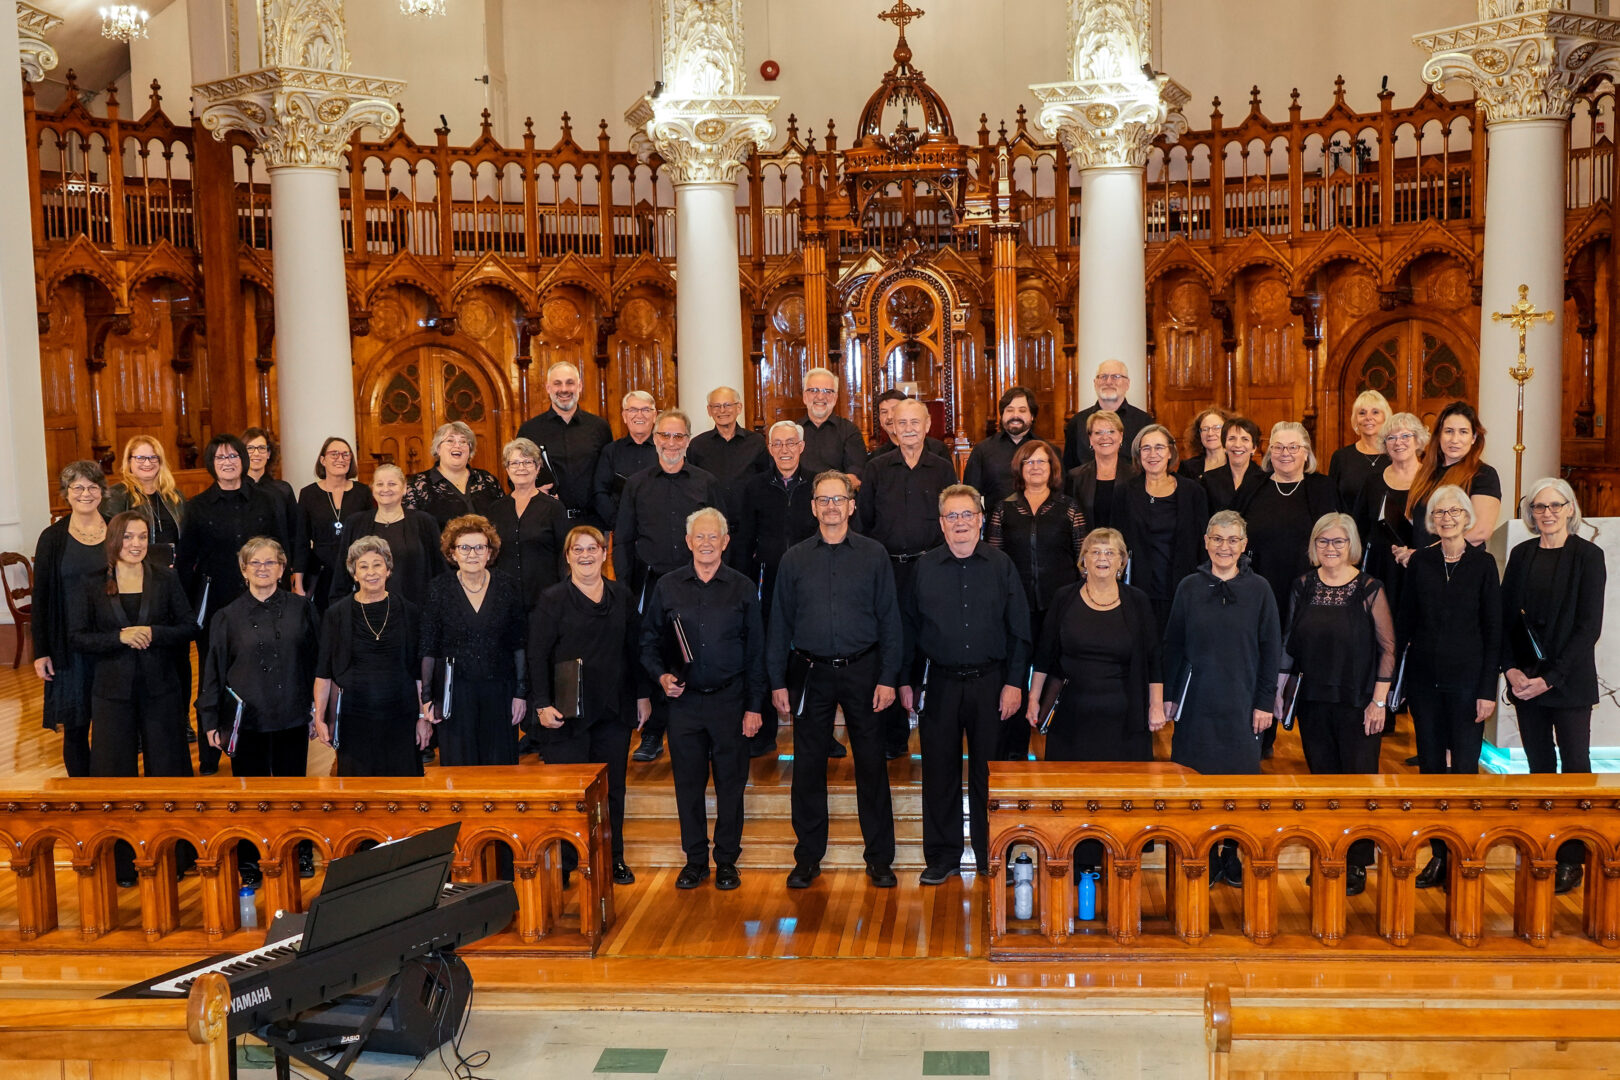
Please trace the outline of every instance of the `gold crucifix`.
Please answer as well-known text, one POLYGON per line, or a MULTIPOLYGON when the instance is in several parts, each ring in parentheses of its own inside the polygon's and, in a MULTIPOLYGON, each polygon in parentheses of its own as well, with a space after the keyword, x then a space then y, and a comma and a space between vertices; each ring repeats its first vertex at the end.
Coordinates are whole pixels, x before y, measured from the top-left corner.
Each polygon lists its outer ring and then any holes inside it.
POLYGON ((1528 299, 1528 286, 1522 283, 1518 288, 1519 299, 1505 312, 1493 312, 1490 316, 1492 322, 1510 322, 1516 330, 1518 339, 1517 364, 1507 372, 1517 382, 1517 434, 1515 446, 1515 493, 1514 506, 1517 507, 1522 495, 1522 459, 1525 448, 1523 441, 1524 425, 1524 384, 1534 376, 1534 369, 1527 365, 1526 336, 1529 329, 1538 319, 1552 324, 1557 314, 1551 310, 1537 310, 1528 299))
POLYGON ((927 13, 923 9, 911 8, 905 0, 896 0, 894 7, 878 15, 881 20, 889 21, 896 25, 903 38, 905 28, 910 22, 918 19, 927 13))

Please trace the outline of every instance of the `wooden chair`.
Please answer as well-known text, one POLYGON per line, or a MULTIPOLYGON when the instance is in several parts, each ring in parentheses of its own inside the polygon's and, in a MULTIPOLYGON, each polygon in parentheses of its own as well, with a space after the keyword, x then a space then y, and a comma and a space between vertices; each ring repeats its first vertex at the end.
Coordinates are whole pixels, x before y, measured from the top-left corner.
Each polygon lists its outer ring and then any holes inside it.
POLYGON ((16 640, 12 669, 18 669, 32 616, 33 573, 31 561, 24 555, 14 552, 2 552, 0 556, 0 590, 4 591, 7 604, 15 628, 16 640), (13 565, 23 566, 25 583, 22 587, 13 587, 8 576, 8 568, 13 565))

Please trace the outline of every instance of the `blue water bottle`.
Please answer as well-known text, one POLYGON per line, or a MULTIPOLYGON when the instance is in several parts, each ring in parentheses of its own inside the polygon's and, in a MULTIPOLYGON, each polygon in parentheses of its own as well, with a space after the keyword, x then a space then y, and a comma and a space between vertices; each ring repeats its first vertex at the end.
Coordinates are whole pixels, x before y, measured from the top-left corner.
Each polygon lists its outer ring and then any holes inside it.
POLYGON ((1078 919, 1086 921, 1093 920, 1096 916, 1096 884, 1099 875, 1094 871, 1086 871, 1079 876, 1078 891, 1078 919))

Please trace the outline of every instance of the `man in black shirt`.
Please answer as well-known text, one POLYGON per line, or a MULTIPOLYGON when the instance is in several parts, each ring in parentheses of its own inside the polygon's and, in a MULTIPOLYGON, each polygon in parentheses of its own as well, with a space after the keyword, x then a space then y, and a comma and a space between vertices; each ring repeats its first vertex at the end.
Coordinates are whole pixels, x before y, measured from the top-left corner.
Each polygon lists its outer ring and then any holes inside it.
POLYGON ((578 369, 569 362, 558 362, 547 371, 547 391, 552 408, 525 421, 518 430, 518 436, 529 439, 541 448, 543 469, 539 479, 540 486, 559 499, 566 509, 570 525, 589 524, 599 528, 612 528, 612 522, 603 520, 596 514, 593 503, 594 482, 599 454, 613 438, 608 422, 578 407, 582 383, 578 369))
POLYGON ((594 504, 597 514, 606 522, 616 522, 620 497, 629 477, 656 464, 657 453, 651 438, 657 407, 655 399, 646 391, 632 390, 621 401, 621 414, 627 434, 607 444, 598 458, 594 483, 594 504))
POLYGON ((693 889, 709 874, 705 798, 712 763, 716 803, 714 850, 717 889, 730 890, 741 884, 736 864, 740 854, 749 759, 748 739, 759 731, 763 716, 755 709, 765 690, 764 633, 755 586, 745 575, 721 564, 729 539, 726 519, 719 510, 708 508, 691 513, 686 522, 686 542, 692 553, 692 563, 663 575, 653 590, 641 626, 641 664, 668 697, 668 730, 671 767, 686 863, 675 882, 678 889, 693 889))
MULTIPOLYGON (((629 478, 620 501, 613 545, 615 578, 629 587, 638 613, 646 611, 646 600, 661 575, 687 565, 690 559, 685 537, 687 516, 700 508, 720 506, 719 486, 713 475, 686 462, 690 426, 686 415, 676 408, 658 415, 653 436, 658 456, 657 464, 629 478)), ((632 759, 649 763, 662 753, 668 703, 662 695, 654 695, 652 716, 643 727, 641 739, 632 759)))
MULTIPOLYGON (((929 424, 928 408, 917 400, 900 401, 891 423, 898 445, 897 452, 873 457, 864 471, 860 502, 861 532, 883 544, 893 564, 896 590, 902 602, 910 589, 916 560, 942 542, 938 513, 939 494, 957 481, 952 465, 922 448, 929 424)), ((894 702, 883 717, 885 752, 892 759, 906 754, 909 737, 908 711, 894 702)))
POLYGON ((1003 394, 999 402, 1001 430, 980 442, 973 449, 964 467, 963 482, 979 491, 983 498, 983 508, 987 514, 1000 502, 1013 493, 1011 461, 1019 446, 1031 435, 1038 413, 1038 406, 1032 393, 1024 387, 1012 387, 1003 394))
POLYGON ((850 475, 853 483, 858 484, 860 472, 867 459, 866 443, 858 428, 848 419, 834 414, 840 382, 830 369, 818 367, 805 372, 803 398, 808 412, 798 419, 804 436, 803 468, 812 478, 827 470, 838 470, 850 475))
POLYGON ((980 494, 968 485, 951 485, 940 494, 939 515, 946 543, 918 559, 913 584, 902 604, 905 628, 907 684, 899 689, 903 706, 918 708, 922 771, 925 869, 920 884, 937 885, 959 873, 962 854, 962 746, 965 731, 968 745, 970 828, 977 872, 988 873, 988 762, 996 758, 1002 723, 1023 723, 1019 713, 1032 643, 1027 597, 1012 560, 980 539, 983 516, 980 494))
POLYGON ((797 839, 794 868, 787 878, 788 888, 807 888, 819 874, 828 836, 826 764, 837 710, 842 707, 854 757, 858 815, 864 840, 867 875, 877 887, 893 887, 894 827, 889 783, 877 713, 893 704, 902 650, 902 629, 894 591, 894 578, 882 545, 849 529, 855 508, 854 489, 846 474, 831 470, 815 478, 814 494, 819 533, 789 549, 779 567, 767 641, 767 669, 776 711, 794 716, 794 763, 791 798, 792 818, 797 839))
POLYGON ((739 499, 751 477, 769 470, 771 463, 764 436, 741 425, 742 406, 738 392, 731 387, 719 387, 708 394, 707 411, 715 426, 711 429, 692 438, 688 456, 691 463, 714 474, 721 484, 727 518, 734 522, 741 511, 739 499))
POLYGON ((1073 416, 1066 426, 1063 465, 1065 473, 1094 459, 1087 433, 1086 422, 1090 415, 1099 411, 1113 411, 1119 415, 1124 426, 1123 445, 1128 452, 1138 432, 1154 422, 1153 415, 1125 401, 1131 381, 1124 363, 1116 359, 1109 359, 1099 364, 1094 380, 1097 402, 1073 416))
MULTIPOLYGON (((908 394, 896 388, 892 388, 881 393, 876 400, 877 424, 884 437, 871 452, 871 458, 893 452, 898 448, 898 443, 892 431, 892 421, 898 404, 908 399, 908 394)), ((925 450, 948 461, 953 457, 944 443, 931 435, 927 435, 924 441, 925 450)))

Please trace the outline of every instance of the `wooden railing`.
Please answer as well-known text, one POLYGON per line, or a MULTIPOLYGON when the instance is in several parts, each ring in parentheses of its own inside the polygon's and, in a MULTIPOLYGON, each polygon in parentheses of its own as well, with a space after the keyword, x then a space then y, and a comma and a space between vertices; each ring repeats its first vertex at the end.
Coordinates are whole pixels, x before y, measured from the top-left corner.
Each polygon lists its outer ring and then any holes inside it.
POLYGON ((519 910, 514 928, 484 945, 570 955, 592 955, 614 916, 605 768, 597 765, 535 767, 440 769, 429 779, 344 779, 56 780, 41 789, 0 790, 0 834, 16 884, 16 931, 0 931, 0 941, 22 948, 83 947, 218 949, 238 932, 239 840, 259 848, 264 912, 305 910, 307 902, 298 874, 297 847, 308 840, 323 861, 353 853, 365 843, 400 838, 453 822, 462 824, 451 877, 465 883, 490 876, 497 842, 511 848, 519 910), (113 853, 119 839, 133 845, 139 882, 139 931, 121 926, 113 853), (182 841, 195 847, 201 885, 200 927, 182 927, 176 848, 182 841), (77 878, 78 933, 61 930, 55 869, 58 859, 70 861, 77 878), (567 842, 578 851, 577 910, 563 892, 560 844, 567 842))
POLYGON ((1128 766, 1043 763, 992 763, 989 806, 992 868, 991 950, 992 958, 1048 958, 1092 953, 1110 943, 1137 948, 1167 946, 1246 950, 1278 939, 1278 866, 1285 847, 1303 847, 1310 864, 1310 935, 1323 946, 1338 945, 1346 934, 1345 862, 1352 843, 1363 838, 1376 843, 1377 942, 1404 947, 1414 941, 1416 871, 1428 856, 1430 838, 1444 839, 1451 853, 1446 916, 1448 940, 1465 947, 1513 945, 1485 936, 1484 870, 1492 848, 1507 844, 1518 856, 1512 911, 1514 937, 1541 948, 1553 938, 1555 853, 1565 839, 1587 844, 1581 926, 1595 957, 1620 945, 1620 779, 1602 776, 1480 776, 1467 779, 1402 775, 1205 777, 1164 767, 1131 774, 1128 766), (1238 841, 1244 868, 1242 932, 1211 935, 1207 878, 1210 849, 1228 838, 1238 841), (1076 923, 1075 848, 1085 840, 1098 840, 1104 852, 1096 931, 1106 927, 1106 937, 1076 923), (1166 932, 1143 932, 1143 854, 1150 843, 1164 846, 1168 917, 1166 932), (1013 917, 1010 862, 1014 848, 1028 849, 1036 863, 1037 914, 1022 922, 1013 917))

